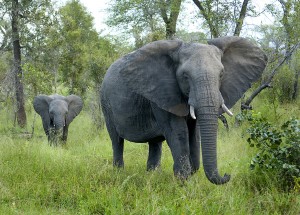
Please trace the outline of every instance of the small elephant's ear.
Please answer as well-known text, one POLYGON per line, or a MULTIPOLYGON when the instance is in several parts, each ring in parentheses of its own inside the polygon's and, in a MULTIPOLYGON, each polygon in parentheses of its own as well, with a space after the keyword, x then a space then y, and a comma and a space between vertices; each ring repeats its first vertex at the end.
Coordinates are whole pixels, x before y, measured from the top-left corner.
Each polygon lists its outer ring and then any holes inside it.
POLYGON ((121 58, 111 69, 119 71, 124 82, 132 91, 155 103, 159 107, 178 116, 186 116, 189 112, 187 104, 184 100, 177 81, 176 76, 177 63, 176 63, 172 55, 176 55, 176 51, 181 47, 183 41, 175 40, 171 40, 167 41, 157 41, 150 43, 139 49, 121 58))
POLYGON ((48 129, 50 125, 49 107, 50 102, 53 100, 53 99, 46 95, 39 95, 35 97, 33 102, 33 106, 36 112, 41 116, 44 130, 47 135, 48 129))
POLYGON ((78 96, 74 95, 70 95, 66 97, 66 101, 68 102, 68 113, 66 119, 66 124, 69 125, 72 121, 81 111, 83 107, 83 103, 82 99, 78 96))
POLYGON ((261 77, 262 73, 266 66, 267 62, 267 58, 263 51, 257 46, 248 40, 244 38, 238 37, 222 37, 208 41, 209 45, 214 45, 223 51, 222 63, 224 67, 224 73, 221 82, 220 90, 225 102, 226 106, 230 108, 240 99, 247 89, 251 88, 251 83, 255 82, 261 77))

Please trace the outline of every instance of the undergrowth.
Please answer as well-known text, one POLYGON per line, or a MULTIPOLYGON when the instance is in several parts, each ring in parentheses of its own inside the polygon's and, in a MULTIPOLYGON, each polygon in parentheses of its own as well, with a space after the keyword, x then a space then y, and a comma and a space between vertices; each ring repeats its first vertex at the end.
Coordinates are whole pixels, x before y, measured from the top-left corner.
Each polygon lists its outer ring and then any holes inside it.
MULTIPOLYGON (((230 128, 229 133, 220 123, 218 141, 218 162, 219 170, 222 174, 227 173, 231 174, 231 180, 225 185, 217 186, 210 183, 206 178, 202 168, 185 182, 178 181, 173 175, 173 162, 171 153, 166 143, 163 144, 162 165, 157 171, 146 172, 146 165, 148 149, 147 144, 140 144, 125 142, 125 149, 124 154, 125 168, 121 170, 112 168, 112 151, 109 137, 105 129, 97 130, 87 112, 83 112, 70 124, 67 146, 59 147, 49 147, 42 126, 41 119, 37 118, 34 125, 34 133, 32 137, 20 135, 25 132, 12 129, 5 123, 0 124, 0 214, 124 214, 263 214, 300 214, 300 196, 297 190, 286 192, 278 188, 278 179, 270 177, 268 173, 259 173, 249 168, 251 159, 256 150, 248 146, 244 133, 246 125, 235 127, 233 119, 229 120, 230 128)), ((28 118, 29 123, 27 130, 31 133, 34 116, 32 112, 28 118)))
POLYGON ((274 176, 280 178, 280 186, 285 189, 296 189, 297 182, 300 177, 300 122, 297 118, 292 118, 279 125, 272 124, 258 112, 258 113, 248 111, 244 115, 250 123, 250 127, 246 130, 249 135, 247 141, 250 146, 258 149, 258 151, 251 161, 251 167, 253 170, 256 166, 261 169, 271 171, 274 176))

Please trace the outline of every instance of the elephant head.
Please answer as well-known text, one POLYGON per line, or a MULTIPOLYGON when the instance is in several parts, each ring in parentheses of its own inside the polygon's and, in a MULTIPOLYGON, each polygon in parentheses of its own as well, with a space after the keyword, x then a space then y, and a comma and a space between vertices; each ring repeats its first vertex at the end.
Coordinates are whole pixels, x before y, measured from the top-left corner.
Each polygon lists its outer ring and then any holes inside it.
POLYGON ((68 127, 74 118, 79 114, 82 109, 83 105, 81 98, 75 95, 70 95, 66 97, 58 95, 49 95, 51 96, 43 95, 39 95, 34 98, 33 106, 36 112, 41 116, 44 130, 49 139, 50 144, 56 144, 59 136, 63 142, 67 140, 68 127))
POLYGON ((208 44, 190 43, 184 43, 178 40, 166 41, 158 41, 148 44, 137 51, 124 57, 124 59, 127 63, 121 72, 122 77, 127 84, 129 88, 153 102, 159 107, 178 116, 187 116, 189 112, 196 121, 200 134, 204 170, 207 177, 212 183, 219 184, 225 183, 230 180, 230 175, 220 176, 217 167, 217 159, 216 146, 218 121, 218 115, 224 112, 232 114, 229 110, 251 85, 251 83, 256 81, 261 75, 267 63, 267 57, 260 48, 245 38, 237 37, 222 37, 208 41, 208 44))

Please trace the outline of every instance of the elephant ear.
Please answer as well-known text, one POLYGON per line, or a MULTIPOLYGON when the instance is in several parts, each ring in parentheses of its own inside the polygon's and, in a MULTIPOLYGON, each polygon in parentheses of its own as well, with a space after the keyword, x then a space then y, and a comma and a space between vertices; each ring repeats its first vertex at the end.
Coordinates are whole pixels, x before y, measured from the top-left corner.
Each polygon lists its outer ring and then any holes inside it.
POLYGON ((157 41, 150 43, 139 49, 123 57, 117 66, 121 76, 128 88, 137 94, 138 94, 155 103, 159 107, 178 116, 186 116, 189 112, 187 103, 184 99, 179 87, 176 77, 177 62, 176 64, 173 57, 182 44, 182 41, 176 40, 171 40, 169 41, 157 41))
POLYGON ((74 95, 70 95, 66 97, 66 101, 68 102, 68 113, 66 119, 66 124, 69 125, 73 120, 81 111, 83 107, 83 103, 82 99, 78 96, 74 95))
POLYGON ((49 105, 53 99, 50 97, 46 95, 39 95, 35 97, 33 102, 33 106, 36 112, 41 116, 44 130, 47 135, 48 133, 48 129, 50 125, 49 105))
POLYGON ((223 37, 209 40, 208 44, 216 46, 223 51, 222 63, 224 67, 224 73, 221 82, 220 91, 224 99, 224 101, 227 107, 230 108, 242 97, 246 90, 250 88, 252 83, 256 81, 261 77, 262 73, 266 66, 267 62, 267 58, 263 51, 257 46, 248 40, 244 38, 238 37, 223 37))

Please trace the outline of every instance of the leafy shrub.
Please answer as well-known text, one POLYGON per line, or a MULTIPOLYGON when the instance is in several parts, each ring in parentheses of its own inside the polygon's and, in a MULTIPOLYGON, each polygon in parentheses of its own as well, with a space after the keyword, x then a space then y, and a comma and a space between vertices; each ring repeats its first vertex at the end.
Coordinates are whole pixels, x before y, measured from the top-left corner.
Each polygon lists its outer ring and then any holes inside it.
POLYGON ((32 96, 34 96, 40 93, 45 94, 51 94, 54 81, 54 75, 47 71, 46 70, 43 66, 43 65, 36 63, 36 65, 34 65, 30 63, 25 63, 22 68, 24 72, 24 84, 26 87, 27 92, 32 96))
POLYGON ((273 170, 275 174, 279 176, 282 188, 292 188, 299 189, 300 167, 300 120, 293 118, 287 121, 280 126, 274 126, 258 113, 253 113, 251 114, 247 114, 246 116, 251 126, 247 129, 247 133, 249 133, 249 137, 247 141, 251 147, 256 147, 258 150, 257 154, 251 159, 251 168, 259 167, 261 169, 273 170))
POLYGON ((282 103, 292 101, 292 95, 294 91, 295 73, 296 72, 287 65, 285 65, 281 67, 279 72, 277 73, 272 82, 273 89, 272 87, 273 94, 271 92, 270 99, 272 102, 272 96, 275 94, 281 104, 282 103))
POLYGON ((104 118, 101 107, 100 94, 99 95, 100 90, 100 86, 98 86, 95 90, 88 93, 88 96, 86 100, 86 106, 90 116, 93 123, 96 127, 98 130, 103 129, 105 120, 104 119, 104 118))

